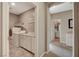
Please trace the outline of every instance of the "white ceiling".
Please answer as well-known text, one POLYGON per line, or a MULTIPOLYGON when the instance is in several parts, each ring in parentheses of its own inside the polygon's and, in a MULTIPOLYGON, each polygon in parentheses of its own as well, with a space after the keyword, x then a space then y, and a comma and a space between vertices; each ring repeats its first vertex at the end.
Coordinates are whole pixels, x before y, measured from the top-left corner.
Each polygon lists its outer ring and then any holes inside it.
POLYGON ((12 13, 18 15, 30 9, 35 7, 35 5, 33 3, 29 2, 15 2, 14 1, 15 5, 11 5, 11 1, 9 4, 10 9, 10 13, 12 13))
POLYGON ((63 3, 56 5, 54 5, 49 8, 49 12, 52 14, 54 13, 58 13, 70 10, 74 9, 73 8, 73 4, 68 2, 69 3, 63 3))

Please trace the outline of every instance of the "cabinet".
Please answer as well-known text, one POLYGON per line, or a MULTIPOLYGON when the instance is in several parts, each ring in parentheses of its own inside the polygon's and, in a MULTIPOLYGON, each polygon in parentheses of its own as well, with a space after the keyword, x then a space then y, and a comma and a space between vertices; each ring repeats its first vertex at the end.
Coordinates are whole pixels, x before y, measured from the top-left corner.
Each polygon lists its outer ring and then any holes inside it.
POLYGON ((31 37, 24 35, 20 35, 20 46, 30 51, 32 50, 32 41, 31 37))
POLYGON ((30 34, 17 34, 13 33, 12 39, 13 37, 13 43, 14 47, 19 47, 20 46, 34 53, 35 53, 35 39, 34 35, 30 34))
POLYGON ((35 39, 35 38, 31 36, 25 35, 21 35, 19 36, 20 38, 20 46, 34 53, 35 49, 34 47, 35 45, 35 41, 34 43, 35 39))
POLYGON ((19 34, 14 34, 14 32, 12 36, 13 40, 13 43, 14 47, 19 47, 19 34))

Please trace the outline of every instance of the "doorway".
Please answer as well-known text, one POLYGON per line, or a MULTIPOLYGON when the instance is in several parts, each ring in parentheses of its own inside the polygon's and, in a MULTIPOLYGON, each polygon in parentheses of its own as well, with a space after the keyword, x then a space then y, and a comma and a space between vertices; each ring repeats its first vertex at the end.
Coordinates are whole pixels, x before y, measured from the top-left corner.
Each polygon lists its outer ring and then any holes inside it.
MULTIPOLYGON (((48 12, 49 17, 48 15, 49 19, 48 20, 49 23, 46 25, 50 26, 48 28, 48 35, 49 33, 48 37, 47 41, 48 39, 47 43, 48 41, 48 48, 50 52, 51 50, 51 52, 56 54, 58 56, 66 56, 64 57, 69 56, 71 56, 69 57, 73 56, 73 49, 74 47, 73 46, 74 42, 73 44, 74 39, 73 35, 74 35, 73 29, 74 30, 73 28, 69 28, 69 23, 68 25, 69 21, 68 23, 69 19, 73 19, 73 11, 72 7, 73 9, 73 4, 71 3, 60 3, 62 2, 58 3, 60 2, 56 2, 54 3, 50 3, 48 9, 49 14, 48 12), (67 11, 65 8, 64 10, 64 6, 66 8, 67 6, 67 11), (63 51, 63 53, 59 52, 62 51, 63 51), (69 6, 69 10, 68 8, 69 6)), ((73 26, 73 25, 74 24, 70 25, 73 26)), ((73 24, 73 21, 72 22, 73 24)))
MULTIPOLYGON (((51 39, 55 42, 60 42, 61 36, 60 32, 61 34, 60 30, 61 32, 61 23, 59 19, 54 21, 53 22, 52 26, 53 24, 52 28, 54 25, 54 38, 51 39)), ((53 30, 52 29, 52 31, 53 31, 53 30)))
POLYGON ((7 4, 9 4, 9 56, 12 57, 34 57, 35 55, 35 5, 31 2, 12 2, 7 4))

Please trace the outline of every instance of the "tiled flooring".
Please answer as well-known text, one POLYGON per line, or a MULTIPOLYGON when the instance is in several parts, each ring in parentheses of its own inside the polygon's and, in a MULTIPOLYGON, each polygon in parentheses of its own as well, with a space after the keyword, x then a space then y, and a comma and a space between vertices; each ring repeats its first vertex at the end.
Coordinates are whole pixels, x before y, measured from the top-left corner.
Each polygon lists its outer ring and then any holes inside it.
POLYGON ((10 57, 33 57, 33 55, 27 51, 26 51, 23 49, 19 47, 18 48, 13 46, 13 42, 11 38, 9 41, 9 48, 10 52, 9 53, 10 57))
POLYGON ((67 44, 61 43, 58 41, 52 41, 51 44, 54 44, 59 47, 72 51, 72 47, 70 46, 65 45, 67 44))
POLYGON ((43 55, 45 56, 42 57, 58 57, 55 53, 49 52, 43 55))

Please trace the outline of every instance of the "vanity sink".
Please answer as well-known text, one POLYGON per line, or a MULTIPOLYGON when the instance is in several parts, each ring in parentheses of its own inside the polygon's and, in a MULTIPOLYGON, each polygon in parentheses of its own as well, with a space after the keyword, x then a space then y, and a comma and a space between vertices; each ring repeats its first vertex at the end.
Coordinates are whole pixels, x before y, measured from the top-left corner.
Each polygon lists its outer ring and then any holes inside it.
POLYGON ((15 34, 25 34, 27 32, 24 30, 20 30, 22 31, 18 31, 12 32, 15 34))
POLYGON ((25 30, 21 30, 20 33, 26 33, 26 31, 25 30))
POLYGON ((35 37, 34 32, 27 32, 29 33, 24 33, 20 34, 19 39, 20 37, 19 41, 20 43, 20 47, 22 47, 29 51, 31 51, 33 54, 35 51, 35 37))
POLYGON ((12 33, 14 34, 12 35, 13 37, 14 46, 17 47, 22 47, 28 50, 29 51, 33 52, 34 54, 35 50, 35 33, 33 32, 28 32, 28 34, 25 30, 21 30, 18 28, 14 28, 12 33))
POLYGON ((12 30, 13 33, 18 34, 26 33, 26 31, 25 30, 21 30, 21 28, 13 27, 12 30))

